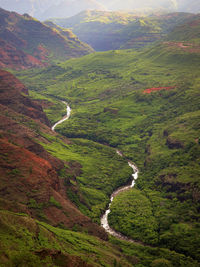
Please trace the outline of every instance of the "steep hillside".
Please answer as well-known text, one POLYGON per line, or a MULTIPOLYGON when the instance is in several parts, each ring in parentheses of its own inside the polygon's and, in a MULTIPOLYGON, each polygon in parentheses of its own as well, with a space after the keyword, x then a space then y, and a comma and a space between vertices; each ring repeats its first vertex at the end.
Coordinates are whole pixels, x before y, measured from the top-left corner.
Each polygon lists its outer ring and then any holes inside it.
MULTIPOLYGON (((11 201, 10 207, 12 210, 14 200, 16 205, 14 211, 22 211, 49 222, 55 225, 60 223, 67 227, 71 227, 75 224, 81 227, 89 227, 91 232, 96 233, 106 239, 105 233, 99 228, 92 223, 90 219, 80 213, 80 211, 71 203, 67 197, 64 181, 64 177, 70 176, 75 178, 81 171, 81 165, 77 162, 67 162, 51 156, 43 147, 41 143, 49 143, 48 139, 45 135, 55 136, 49 127, 49 123, 42 109, 41 105, 30 99, 23 93, 28 91, 14 76, 7 72, 1 70, 1 83, 0 87, 1 99, 0 101, 1 115, 1 184, 0 197, 5 201, 11 201), (41 124, 41 122, 47 125, 41 124)), ((66 140, 63 140, 63 145, 70 142, 66 140)))
POLYGON ((200 42, 200 15, 196 15, 188 20, 188 21, 174 28, 170 34, 167 37, 168 40, 177 41, 184 41, 198 43, 200 42))
MULTIPOLYGON (((69 138, 82 138, 109 145, 119 149, 126 157, 135 162, 140 171, 136 185, 136 189, 120 194, 112 203, 109 218, 111 226, 132 238, 160 248, 164 247, 185 255, 196 260, 200 260, 199 249, 199 205, 200 201, 199 166, 200 147, 199 142, 199 69, 200 55, 198 51, 187 51, 176 48, 170 48, 161 43, 152 48, 142 52, 134 52, 130 50, 123 50, 92 54, 78 59, 69 61, 41 71, 37 71, 30 78, 28 72, 19 74, 20 79, 32 86, 32 95, 43 97, 51 95, 69 99, 73 112, 71 120, 58 126, 57 130, 69 138)), ((58 148, 47 144, 46 149, 52 153, 57 153, 58 148)), ((78 183, 82 191, 87 181, 80 179, 78 183)), ((49 119, 53 120, 51 107, 47 112, 49 119)), ((183 263, 178 265, 184 267, 183 263)))
POLYGON ((90 53, 92 50, 89 46, 81 42, 69 32, 62 35, 62 32, 47 26, 27 15, 22 16, 16 13, 6 11, 0 8, 0 20, 1 24, 0 33, 0 41, 1 45, 0 50, 0 68, 9 68, 22 69, 34 67, 43 67, 56 60, 65 60, 69 58, 76 57, 90 53))
POLYGON ((0 71, 1 86, 0 95, 0 104, 6 106, 10 108, 14 111, 25 115, 30 117, 34 119, 37 119, 43 123, 44 123, 49 126, 50 124, 46 116, 43 112, 42 107, 35 102, 30 100, 27 96, 28 96, 28 90, 21 82, 8 72, 1 70, 0 71))
POLYGON ((200 53, 200 15, 196 15, 186 23, 184 23, 174 28, 172 32, 166 38, 164 43, 163 43, 168 50, 177 50, 177 49, 186 53, 190 53, 191 54, 196 53, 200 53))
POLYGON ((96 11, 85 11, 73 17, 65 19, 52 19, 53 22, 65 28, 71 28, 74 33, 83 41, 89 44, 97 51, 103 51, 123 48, 124 49, 131 48, 138 49, 150 44, 161 39, 162 38, 177 25, 181 24, 192 16, 191 14, 183 13, 175 13, 164 15, 139 16, 133 13, 114 12, 96 11))
POLYGON ((27 88, 11 74, 5 71, 1 71, 0 89, 1 95, 0 111, 1 116, 0 125, 0 151, 1 155, 0 164, 0 227, 1 243, 0 258, 1 266, 29 266, 33 267, 54 266, 77 266, 81 267, 102 266, 148 266, 159 263, 170 264, 178 267, 180 261, 193 267, 197 266, 197 262, 188 257, 167 249, 159 249, 135 243, 130 243, 112 238, 106 241, 108 237, 104 230, 79 211, 77 206, 96 220, 108 203, 108 197, 114 188, 119 186, 128 180, 130 175, 129 168, 126 161, 116 154, 115 149, 88 140, 78 139, 67 139, 52 131, 47 125, 49 124, 42 110, 41 104, 47 109, 53 109, 55 113, 60 114, 59 103, 63 112, 63 107, 60 101, 47 97, 38 94, 37 103, 29 98, 27 88))

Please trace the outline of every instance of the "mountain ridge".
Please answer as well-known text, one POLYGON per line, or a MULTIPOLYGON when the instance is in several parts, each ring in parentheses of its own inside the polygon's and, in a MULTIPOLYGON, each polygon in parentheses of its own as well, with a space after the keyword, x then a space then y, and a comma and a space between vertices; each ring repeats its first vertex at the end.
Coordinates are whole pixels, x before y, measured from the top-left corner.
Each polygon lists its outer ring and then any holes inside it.
POLYGON ((147 16, 141 15, 137 15, 133 13, 96 11, 84 11, 68 19, 52 19, 51 21, 63 27, 72 29, 75 34, 83 41, 89 44, 97 51, 103 51, 119 49, 141 49, 145 46, 150 45, 162 39, 176 26, 188 21, 196 16, 189 13, 184 13, 154 14, 147 16), (98 33, 101 32, 101 35, 98 33))
POLYGON ((151 1, 153 0, 133 1, 127 0, 123 2, 117 0, 113 0, 108 2, 104 0, 86 0, 82 1, 78 0, 60 0, 56 2, 56 5, 53 0, 49 1, 45 0, 41 1, 35 0, 21 0, 20 3, 16 0, 0 0, 0 6, 11 11, 16 11, 22 14, 26 13, 39 19, 45 20, 52 17, 56 18, 66 17, 70 17, 77 14, 82 11, 87 9, 96 10, 107 10, 112 11, 121 10, 130 10, 135 11, 140 13, 144 11, 145 12, 151 12, 155 10, 167 12, 171 11, 186 12, 196 13, 200 12, 198 0, 191 0, 189 6, 187 0, 167 0, 151 1))
POLYGON ((43 67, 48 65, 56 60, 65 60, 68 58, 79 56, 93 52, 93 50, 87 45, 81 42, 69 31, 65 31, 65 36, 61 32, 55 29, 45 25, 31 17, 27 15, 20 15, 14 12, 9 12, 0 8, 1 22, 0 36, 1 48, 1 61, 0 66, 4 68, 18 68, 43 67))

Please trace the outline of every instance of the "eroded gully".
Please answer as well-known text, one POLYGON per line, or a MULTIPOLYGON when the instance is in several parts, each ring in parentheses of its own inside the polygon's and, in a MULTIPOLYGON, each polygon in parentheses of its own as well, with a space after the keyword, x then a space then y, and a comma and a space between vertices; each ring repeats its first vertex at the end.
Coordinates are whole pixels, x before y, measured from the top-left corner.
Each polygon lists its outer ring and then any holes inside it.
MULTIPOLYGON (((110 208, 112 202, 115 197, 120 193, 124 191, 126 191, 134 187, 136 179, 138 178, 138 174, 139 172, 137 167, 130 161, 128 161, 128 164, 133 170, 132 178, 133 177, 131 184, 124 186, 119 188, 113 192, 110 198, 110 202, 107 209, 101 218, 101 226, 104 228, 106 232, 122 240, 125 240, 131 242, 136 242, 135 240, 131 239, 120 233, 116 231, 109 226, 108 220, 108 216, 111 211, 110 208)), ((60 120, 53 125, 51 129, 53 130, 51 131, 55 131, 55 127, 59 124, 63 123, 66 120, 68 120, 71 114, 71 109, 67 102, 63 101, 62 101, 66 106, 66 115, 60 120)), ((119 156, 123 157, 123 154, 118 150, 116 150, 116 152, 119 156)))

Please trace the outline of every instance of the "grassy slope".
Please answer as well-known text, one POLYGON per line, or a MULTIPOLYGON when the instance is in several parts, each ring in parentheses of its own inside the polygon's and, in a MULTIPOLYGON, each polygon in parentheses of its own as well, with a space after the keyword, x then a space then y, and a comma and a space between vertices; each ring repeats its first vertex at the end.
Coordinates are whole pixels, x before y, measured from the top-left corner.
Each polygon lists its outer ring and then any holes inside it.
POLYGON ((1 266, 79 266, 112 266, 114 261, 119 262, 125 266, 131 266, 128 262, 116 248, 110 244, 88 235, 60 229, 51 226, 45 223, 34 220, 24 214, 17 214, 5 211, 0 211, 0 222, 1 226, 0 230, 1 240, 0 247, 1 245, 1 253, 0 257, 1 261, 1 266), (124 259, 120 259, 121 256, 124 259))
POLYGON ((175 28, 169 35, 167 38, 169 40, 180 41, 197 42, 199 45, 199 39, 200 29, 199 25, 200 21, 200 15, 196 15, 195 17, 190 19, 188 23, 184 23, 175 28))
POLYGON ((35 267, 42 266, 83 266, 87 267, 94 266, 139 266, 162 266, 160 265, 154 265, 159 263, 163 266, 189 266, 193 267, 197 266, 197 262, 180 254, 164 249, 151 248, 136 244, 131 244, 111 238, 110 242, 106 242, 92 236, 82 233, 56 228, 42 222, 35 220, 24 214, 14 213, 0 210, 0 232, 1 240, 0 245, 1 249, 0 258, 0 266, 4 267, 25 266, 35 267))

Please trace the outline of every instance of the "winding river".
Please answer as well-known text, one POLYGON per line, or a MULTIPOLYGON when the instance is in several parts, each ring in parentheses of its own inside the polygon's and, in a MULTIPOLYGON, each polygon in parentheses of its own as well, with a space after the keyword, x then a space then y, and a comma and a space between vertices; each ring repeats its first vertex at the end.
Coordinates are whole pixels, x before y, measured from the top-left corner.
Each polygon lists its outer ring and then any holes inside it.
MULTIPOLYGON (((119 188, 113 192, 110 198, 110 202, 108 208, 102 216, 101 219, 101 226, 104 228, 106 232, 122 240, 125 240, 131 242, 137 242, 133 240, 118 232, 117 232, 109 226, 108 219, 108 214, 111 212, 110 207, 113 200, 119 193, 130 189, 134 187, 136 179, 138 178, 138 173, 139 173, 138 169, 132 162, 128 161, 128 164, 133 170, 132 178, 133 177, 131 184, 124 186, 119 188)), ((51 127, 52 131, 55 131, 55 127, 59 124, 63 123, 66 120, 68 120, 71 114, 71 109, 67 102, 63 101, 62 101, 66 106, 66 115, 60 120, 51 127)), ((119 156, 123 157, 123 154, 118 150, 116 150, 116 152, 119 156)))
POLYGON ((71 114, 71 109, 67 102, 63 101, 61 102, 64 103, 66 106, 66 115, 60 120, 53 125, 51 129, 53 130, 51 131, 55 131, 55 127, 59 124, 63 123, 65 120, 68 120, 71 114))
MULTIPOLYGON (((110 234, 122 240, 125 240, 131 242, 135 242, 134 240, 129 238, 122 234, 118 232, 117 232, 109 226, 108 220, 108 216, 111 211, 110 208, 112 202, 115 197, 121 192, 126 191, 134 187, 135 183, 135 181, 138 177, 138 172, 139 172, 137 168, 132 162, 128 161, 128 165, 133 169, 133 173, 132 175, 133 179, 131 183, 129 185, 122 187, 119 188, 113 192, 110 198, 110 202, 108 208, 102 216, 101 219, 101 226, 110 234)), ((123 157, 123 154, 118 150, 116 150, 116 152, 119 156, 123 157)))

